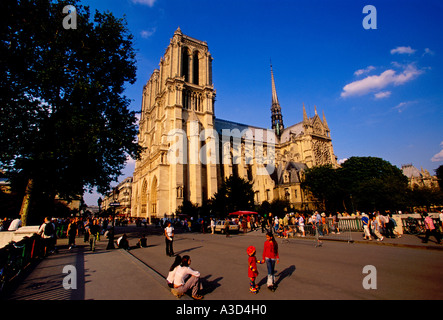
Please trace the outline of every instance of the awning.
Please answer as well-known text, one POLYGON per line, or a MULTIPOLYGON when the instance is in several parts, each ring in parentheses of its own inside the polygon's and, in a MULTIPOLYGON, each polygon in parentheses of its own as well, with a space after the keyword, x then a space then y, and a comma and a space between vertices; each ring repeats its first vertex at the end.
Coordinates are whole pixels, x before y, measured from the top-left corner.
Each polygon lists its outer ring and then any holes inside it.
POLYGON ((257 212, 247 211, 235 211, 237 212, 229 213, 229 215, 239 215, 237 216, 246 215, 258 215, 258 213, 257 212))

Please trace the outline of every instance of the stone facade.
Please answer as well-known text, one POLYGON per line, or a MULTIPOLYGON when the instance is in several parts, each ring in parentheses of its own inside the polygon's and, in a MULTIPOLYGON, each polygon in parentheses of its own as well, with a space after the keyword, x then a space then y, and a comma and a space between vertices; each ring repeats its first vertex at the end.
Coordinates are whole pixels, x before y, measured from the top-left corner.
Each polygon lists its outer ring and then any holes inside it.
POLYGON ((431 188, 429 189, 439 188, 438 180, 437 176, 431 176, 428 170, 425 170, 422 168, 419 170, 411 164, 401 165, 401 169, 404 175, 408 177, 409 187, 413 189, 416 188, 431 188))
POLYGON ((158 218, 171 214, 186 200, 200 205, 206 200, 210 199, 220 186, 224 178, 234 174, 253 182, 256 203, 287 198, 296 209, 302 209, 310 204, 300 187, 304 169, 321 164, 330 164, 336 167, 337 163, 333 150, 329 128, 324 115, 320 119, 316 110, 314 117, 308 117, 303 104, 303 122, 284 128, 276 91, 272 72, 272 97, 271 116, 273 130, 215 118, 214 105, 216 94, 212 80, 212 59, 207 43, 187 36, 177 29, 159 64, 160 68, 155 70, 143 89, 142 109, 139 127, 139 142, 145 149, 141 159, 136 162, 133 178, 131 216, 158 218))

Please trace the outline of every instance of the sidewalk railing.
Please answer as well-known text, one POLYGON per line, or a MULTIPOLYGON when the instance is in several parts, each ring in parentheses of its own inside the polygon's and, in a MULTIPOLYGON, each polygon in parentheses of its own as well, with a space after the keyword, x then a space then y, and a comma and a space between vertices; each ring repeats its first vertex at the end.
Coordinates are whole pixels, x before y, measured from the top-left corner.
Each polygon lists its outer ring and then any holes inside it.
POLYGON ((0 250, 0 296, 2 296, 7 290, 10 285, 20 274, 26 268, 41 255, 43 246, 40 235, 35 235, 30 237, 25 237, 21 240, 17 242, 11 242, 0 250))
POLYGON ((357 221, 357 219, 353 218, 349 218, 341 219, 337 222, 334 222, 332 218, 327 218, 325 224, 319 224, 313 225, 309 223, 303 226, 303 229, 298 225, 290 225, 286 231, 280 236, 284 237, 288 237, 292 238, 297 237, 303 237, 303 230, 305 237, 315 238, 315 242, 316 246, 321 246, 321 239, 339 240, 351 242, 352 238, 351 232, 356 231, 362 231, 361 221, 357 221))

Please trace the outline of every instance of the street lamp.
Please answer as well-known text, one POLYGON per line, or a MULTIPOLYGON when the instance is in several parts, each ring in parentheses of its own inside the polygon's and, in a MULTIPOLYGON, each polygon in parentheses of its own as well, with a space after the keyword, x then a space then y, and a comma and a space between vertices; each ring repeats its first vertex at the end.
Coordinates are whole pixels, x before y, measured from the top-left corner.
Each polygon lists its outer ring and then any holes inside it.
POLYGON ((118 189, 114 189, 113 194, 113 200, 115 200, 108 205, 113 208, 112 227, 110 232, 109 232, 107 249, 115 249, 114 243, 115 223, 116 207, 120 206, 120 203, 116 200, 118 200, 118 189))

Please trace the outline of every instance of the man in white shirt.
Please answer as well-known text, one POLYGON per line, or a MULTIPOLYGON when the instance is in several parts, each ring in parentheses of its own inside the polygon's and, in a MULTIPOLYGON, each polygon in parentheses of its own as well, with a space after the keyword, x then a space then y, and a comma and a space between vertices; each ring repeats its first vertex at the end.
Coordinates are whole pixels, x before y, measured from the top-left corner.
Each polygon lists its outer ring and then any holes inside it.
POLYGON ((175 228, 171 226, 171 222, 168 221, 167 223, 167 227, 165 229, 165 233, 164 231, 165 236, 166 250, 166 255, 169 256, 174 256, 173 245, 174 229, 175 228))
POLYGON ((211 220, 210 224, 211 230, 211 234, 214 234, 215 226, 215 221, 212 217, 210 220, 211 220))

